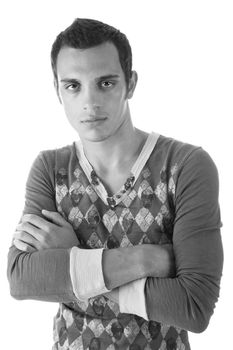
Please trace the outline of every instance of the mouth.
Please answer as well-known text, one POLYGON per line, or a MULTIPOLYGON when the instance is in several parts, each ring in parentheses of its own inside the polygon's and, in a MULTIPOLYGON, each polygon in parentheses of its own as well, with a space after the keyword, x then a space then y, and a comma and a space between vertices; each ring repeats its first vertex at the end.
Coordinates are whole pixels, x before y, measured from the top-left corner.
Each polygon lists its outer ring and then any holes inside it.
POLYGON ((102 122, 106 120, 108 118, 97 118, 93 117, 85 120, 82 120, 81 123, 93 123, 102 122))

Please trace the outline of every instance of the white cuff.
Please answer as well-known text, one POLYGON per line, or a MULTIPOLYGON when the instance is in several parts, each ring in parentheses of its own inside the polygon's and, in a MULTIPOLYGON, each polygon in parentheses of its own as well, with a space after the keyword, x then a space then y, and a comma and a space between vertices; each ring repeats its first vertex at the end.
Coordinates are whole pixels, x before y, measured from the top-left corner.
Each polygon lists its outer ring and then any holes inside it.
POLYGON ((120 312, 122 313, 126 313, 135 314, 139 316, 144 318, 145 320, 149 321, 146 309, 146 303, 144 290, 145 286, 146 278, 143 278, 129 283, 120 287, 119 290, 119 302, 120 312))
POLYGON ((87 299, 104 293, 109 292, 105 285, 102 268, 102 254, 104 248, 98 249, 81 249, 77 247, 73 247, 70 252, 70 274, 74 293, 76 297, 80 300, 87 300, 87 299))

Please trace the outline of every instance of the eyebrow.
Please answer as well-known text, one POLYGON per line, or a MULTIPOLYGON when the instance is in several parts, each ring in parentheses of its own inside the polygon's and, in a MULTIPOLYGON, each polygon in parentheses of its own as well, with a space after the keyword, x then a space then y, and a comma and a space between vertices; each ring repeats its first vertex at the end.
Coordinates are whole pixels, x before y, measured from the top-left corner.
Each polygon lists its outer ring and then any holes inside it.
MULTIPOLYGON (((120 75, 116 74, 109 74, 107 75, 101 76, 95 79, 96 80, 100 80, 115 79, 120 78, 120 75)), ((61 79, 60 82, 67 83, 67 82, 72 83, 76 83, 80 81, 78 79, 70 78, 63 78, 65 79, 61 79)))
POLYGON ((80 82, 76 79, 70 78, 63 78, 65 79, 61 79, 60 82, 62 82, 67 83, 67 82, 71 83, 75 83, 80 82))
POLYGON ((117 74, 111 74, 103 76, 102 76, 96 79, 101 80, 112 79, 119 78, 121 77, 117 74))

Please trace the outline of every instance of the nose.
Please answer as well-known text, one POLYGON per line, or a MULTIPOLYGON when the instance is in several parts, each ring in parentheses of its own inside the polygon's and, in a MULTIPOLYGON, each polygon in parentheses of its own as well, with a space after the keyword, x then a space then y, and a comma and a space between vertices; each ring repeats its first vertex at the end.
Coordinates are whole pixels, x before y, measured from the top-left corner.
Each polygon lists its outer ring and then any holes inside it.
POLYGON ((91 88, 87 88, 85 92, 83 106, 84 112, 85 110, 88 114, 90 113, 91 115, 94 111, 94 114, 101 106, 100 100, 98 97, 98 93, 91 88))
POLYGON ((100 107, 99 105, 94 103, 93 104, 87 103, 89 104, 85 104, 83 108, 84 110, 85 111, 89 114, 93 114, 97 112, 95 111, 98 111, 100 107))

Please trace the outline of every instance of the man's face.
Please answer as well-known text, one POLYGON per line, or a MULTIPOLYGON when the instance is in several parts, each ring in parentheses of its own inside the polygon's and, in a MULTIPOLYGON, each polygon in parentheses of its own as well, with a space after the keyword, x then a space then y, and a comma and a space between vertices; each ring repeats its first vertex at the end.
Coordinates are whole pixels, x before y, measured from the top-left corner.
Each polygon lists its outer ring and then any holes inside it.
POLYGON ((127 99, 131 97, 136 84, 136 77, 135 84, 131 82, 131 89, 127 93, 125 78, 120 63, 117 48, 111 43, 108 42, 95 47, 86 49, 76 49, 68 47, 63 47, 58 54, 57 62, 58 92, 66 113, 68 119, 70 123, 78 133, 81 139, 85 139, 91 141, 99 141, 104 140, 116 133, 119 129, 129 119, 128 103, 127 99))

